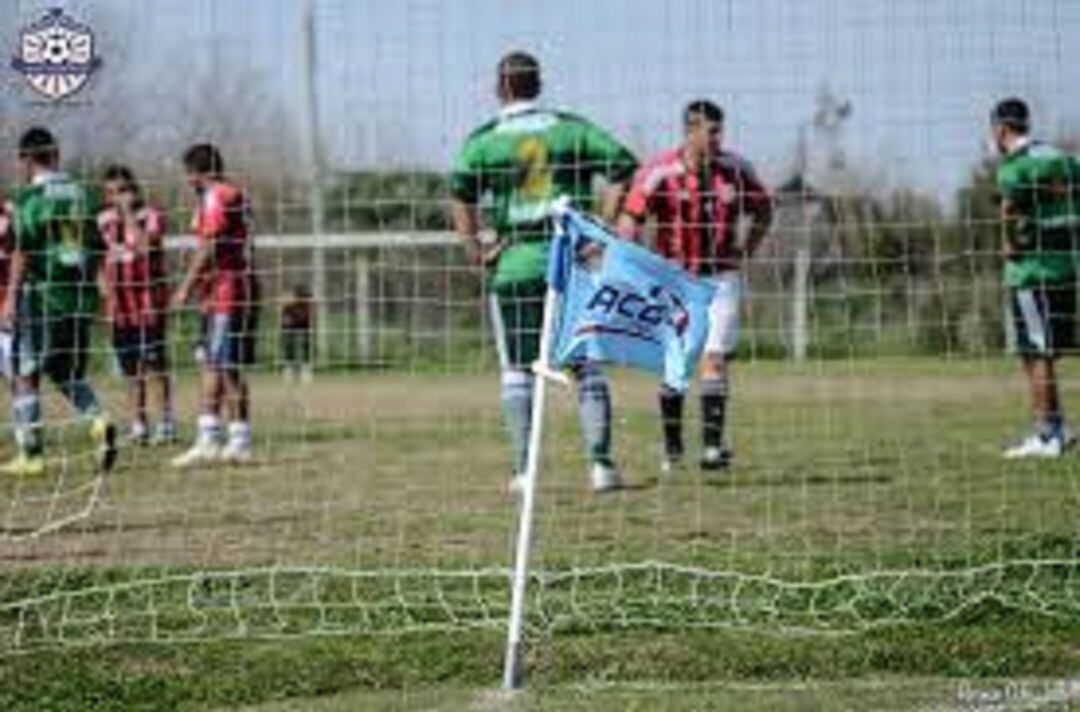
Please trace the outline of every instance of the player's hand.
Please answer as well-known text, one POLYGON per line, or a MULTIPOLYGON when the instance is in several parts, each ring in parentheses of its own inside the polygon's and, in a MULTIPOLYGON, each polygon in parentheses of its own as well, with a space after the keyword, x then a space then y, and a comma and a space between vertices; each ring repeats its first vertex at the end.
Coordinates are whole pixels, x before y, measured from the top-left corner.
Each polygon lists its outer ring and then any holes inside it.
POLYGON ((600 241, 587 241, 577 251, 577 258, 581 263, 589 264, 600 260, 603 255, 605 247, 600 241))
POLYGON ((469 241, 469 259, 474 265, 485 268, 494 266, 505 247, 505 243, 500 240, 492 243, 485 243, 478 240, 469 241))
POLYGON ((174 309, 183 309, 186 305, 189 299, 189 290, 185 287, 179 287, 172 295, 170 299, 170 306, 174 309))

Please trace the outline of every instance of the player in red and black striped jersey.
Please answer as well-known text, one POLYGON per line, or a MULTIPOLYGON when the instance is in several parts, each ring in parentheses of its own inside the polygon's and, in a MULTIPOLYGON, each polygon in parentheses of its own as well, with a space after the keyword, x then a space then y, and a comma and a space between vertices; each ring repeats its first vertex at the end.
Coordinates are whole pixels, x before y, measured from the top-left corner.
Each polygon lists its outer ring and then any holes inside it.
MULTIPOLYGON (((715 283, 716 295, 710 308, 710 329, 705 347, 701 375, 703 438, 702 468, 718 469, 726 466, 732 455, 724 440, 724 425, 728 392, 728 363, 736 351, 743 283, 740 267, 753 254, 772 224, 773 199, 748 161, 722 147, 724 112, 711 101, 697 100, 684 109, 684 142, 678 147, 662 153, 645 163, 638 171, 619 220, 619 232, 635 240, 647 219, 654 219, 655 249, 662 255, 694 274, 715 283), (744 240, 740 240, 740 228, 744 222, 750 223, 744 240)), ((683 453, 682 428, 683 394, 664 388, 659 396, 665 443, 664 471, 670 470, 681 461, 683 453)))
POLYGON ((128 405, 131 438, 138 443, 168 443, 176 438, 176 429, 168 369, 166 331, 169 296, 164 251, 166 220, 164 213, 147 203, 132 171, 124 165, 113 165, 106 169, 104 176, 104 195, 106 207, 98 217, 98 226, 106 247, 103 287, 107 314, 111 328, 114 351, 128 383, 128 405), (147 417, 147 383, 153 383, 158 393, 161 416, 152 438, 147 417))
POLYGON ((251 458, 251 435, 249 415, 249 391, 243 368, 253 362, 257 306, 257 286, 251 263, 250 212, 246 193, 226 178, 223 159, 217 148, 209 144, 198 144, 188 149, 183 158, 188 180, 198 199, 192 227, 199 245, 173 298, 173 304, 181 308, 193 293, 199 295, 203 320, 203 367, 202 400, 197 439, 193 447, 173 461, 174 466, 186 467, 220 459, 228 461, 245 461, 251 458), (227 407, 230 417, 227 442, 221 445, 221 416, 227 407))
MULTIPOLYGON (((9 202, 0 200, 0 313, 3 312, 5 302, 8 296, 8 285, 10 269, 11 253, 14 247, 14 205, 9 202)), ((10 329, 0 326, 0 377, 10 378, 12 374, 12 353, 13 337, 10 329)))

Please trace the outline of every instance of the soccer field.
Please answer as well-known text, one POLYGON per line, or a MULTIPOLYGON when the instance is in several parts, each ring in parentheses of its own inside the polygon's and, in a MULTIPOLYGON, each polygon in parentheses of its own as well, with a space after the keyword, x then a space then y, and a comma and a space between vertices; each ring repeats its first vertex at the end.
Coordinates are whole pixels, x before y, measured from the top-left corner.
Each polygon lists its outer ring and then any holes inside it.
MULTIPOLYGON (((730 472, 705 478, 694 469, 659 478, 653 381, 622 372, 615 377, 617 452, 630 486, 606 497, 588 494, 571 393, 554 389, 540 490, 529 617, 529 682, 539 688, 592 683, 683 684, 900 676, 995 677, 1064 675, 1077 664, 1076 516, 1080 499, 1078 459, 1007 464, 1000 459, 1000 444, 1024 427, 1020 381, 1007 360, 877 359, 811 363, 803 367, 765 361, 738 365, 732 427, 738 460, 730 472)), ((114 688, 121 697, 203 705, 248 703, 345 691, 494 687, 498 679, 516 510, 503 492, 508 466, 493 375, 359 373, 321 376, 310 386, 287 385, 270 375, 255 380, 257 461, 249 466, 176 473, 166 466, 168 452, 129 449, 88 515, 38 538, 18 539, 85 503, 93 479, 77 456, 41 482, 4 483, 8 540, 0 544, 4 568, 0 585, 0 698, 15 704, 47 689, 58 699, 114 688), (58 663, 80 674, 48 678, 58 663)), ((1067 407, 1080 396, 1067 361, 1064 370, 1067 407)), ((71 435, 64 452, 78 453, 78 438, 71 435)))

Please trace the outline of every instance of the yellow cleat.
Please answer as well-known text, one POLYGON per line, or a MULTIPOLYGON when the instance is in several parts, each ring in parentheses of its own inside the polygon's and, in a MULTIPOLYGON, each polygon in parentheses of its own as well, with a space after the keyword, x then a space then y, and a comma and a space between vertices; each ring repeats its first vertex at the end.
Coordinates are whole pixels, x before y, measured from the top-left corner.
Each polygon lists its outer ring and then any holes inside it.
POLYGON ((21 453, 14 458, 0 467, 0 473, 21 478, 39 477, 45 475, 45 463, 44 458, 40 455, 35 455, 29 456, 23 453, 21 453))
POLYGON ((115 464, 117 454, 117 427, 105 416, 98 416, 92 423, 91 434, 96 446, 96 462, 98 469, 102 472, 109 472, 115 464))

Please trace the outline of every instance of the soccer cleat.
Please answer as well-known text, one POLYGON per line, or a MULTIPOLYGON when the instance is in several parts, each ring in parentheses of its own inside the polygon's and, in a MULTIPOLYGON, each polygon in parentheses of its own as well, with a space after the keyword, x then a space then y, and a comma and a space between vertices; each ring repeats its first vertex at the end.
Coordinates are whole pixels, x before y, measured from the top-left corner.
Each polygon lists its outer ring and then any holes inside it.
POLYGON ((102 472, 109 472, 113 468, 118 454, 117 445, 117 428, 106 415, 95 418, 91 427, 91 434, 96 446, 95 458, 98 469, 102 472))
POLYGON ((1063 439, 1059 437, 1044 438, 1034 433, 1017 445, 1006 449, 1003 454, 1005 459, 1046 458, 1055 458, 1060 457, 1064 449, 1063 439))
POLYGON ((147 445, 150 441, 150 433, 145 423, 141 421, 134 421, 131 425, 128 436, 128 440, 137 445, 147 445))
POLYGON ((175 457, 171 461, 172 467, 183 469, 190 468, 217 462, 221 457, 222 449, 217 443, 199 440, 185 452, 175 457))
POLYGON ((730 466, 733 455, 732 451, 726 447, 706 447, 703 452, 700 464, 701 470, 714 471, 725 469, 730 466))
POLYGON ((681 453, 669 453, 664 455, 660 465, 661 474, 670 475, 683 469, 684 465, 683 457, 681 453))
POLYGON ((45 474, 45 465, 44 458, 40 455, 33 455, 29 456, 23 453, 20 453, 10 461, 0 466, 0 473, 21 478, 26 477, 39 477, 45 474))
POLYGON ((178 441, 178 435, 175 423, 168 421, 162 421, 156 427, 152 436, 148 443, 153 446, 161 446, 173 444, 178 441))
POLYGON ((252 458, 251 448, 250 444, 242 441, 230 440, 226 446, 220 450, 219 459, 225 463, 240 464, 250 462, 252 458))
POLYGON ((623 484, 621 475, 616 467, 610 464, 597 462, 593 464, 590 473, 590 478, 592 489, 594 493, 601 493, 613 491, 620 489, 623 484))

